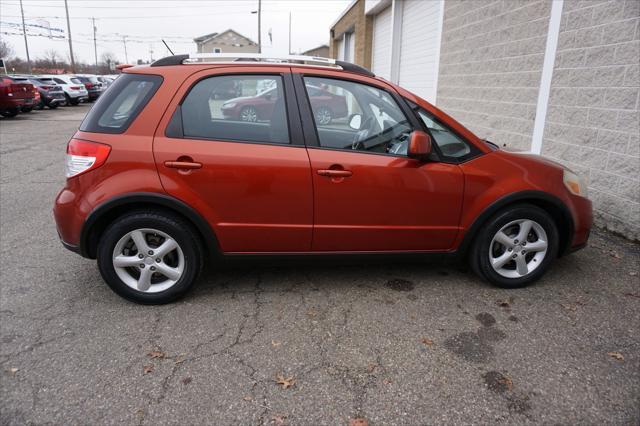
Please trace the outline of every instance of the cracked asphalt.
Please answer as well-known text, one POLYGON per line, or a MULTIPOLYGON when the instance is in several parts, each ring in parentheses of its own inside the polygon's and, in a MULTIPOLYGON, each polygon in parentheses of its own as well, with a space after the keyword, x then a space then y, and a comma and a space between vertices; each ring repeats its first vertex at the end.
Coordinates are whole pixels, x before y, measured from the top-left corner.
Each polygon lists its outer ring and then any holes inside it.
POLYGON ((58 241, 51 212, 53 199, 63 183, 64 146, 88 109, 87 105, 35 112, 0 121, 0 356, 1 370, 0 418, 2 424, 236 424, 347 425, 352 418, 366 418, 370 425, 406 425, 450 423, 640 424, 640 247, 596 229, 588 248, 557 261, 550 273, 534 287, 511 291, 493 288, 460 267, 438 263, 238 265, 208 272, 186 299, 171 305, 152 307, 132 304, 116 296, 102 281, 95 263, 65 250, 58 241), (275 382, 278 376, 294 384, 286 389, 275 382))

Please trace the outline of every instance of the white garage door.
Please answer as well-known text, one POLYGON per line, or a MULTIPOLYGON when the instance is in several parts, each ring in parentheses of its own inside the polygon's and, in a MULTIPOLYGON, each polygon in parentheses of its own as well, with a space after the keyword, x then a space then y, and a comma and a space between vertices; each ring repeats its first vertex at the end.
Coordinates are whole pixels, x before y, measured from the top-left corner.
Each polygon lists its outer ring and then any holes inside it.
POLYGON ((390 79, 391 67, 391 27, 392 8, 388 7, 374 17, 373 28, 372 53, 372 69, 373 73, 388 80, 390 79))
POLYGON ((408 0, 403 2, 402 13, 400 62, 399 71, 399 85, 434 104, 436 96, 436 81, 438 62, 436 56, 439 49, 440 37, 440 17, 442 1, 433 1, 408 0))

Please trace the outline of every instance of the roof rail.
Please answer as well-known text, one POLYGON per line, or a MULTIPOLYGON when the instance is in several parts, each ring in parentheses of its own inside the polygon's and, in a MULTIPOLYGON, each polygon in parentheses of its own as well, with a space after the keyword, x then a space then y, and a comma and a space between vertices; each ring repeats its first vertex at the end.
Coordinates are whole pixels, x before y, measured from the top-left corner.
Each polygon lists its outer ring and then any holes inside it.
POLYGON ((298 62, 311 63, 339 67, 344 70, 373 77, 375 76, 372 72, 365 68, 351 63, 322 57, 298 55, 273 55, 254 53, 193 53, 170 56, 160 59, 151 64, 152 67, 178 65, 185 63, 214 62, 218 60, 249 61, 284 63, 294 63, 298 62))

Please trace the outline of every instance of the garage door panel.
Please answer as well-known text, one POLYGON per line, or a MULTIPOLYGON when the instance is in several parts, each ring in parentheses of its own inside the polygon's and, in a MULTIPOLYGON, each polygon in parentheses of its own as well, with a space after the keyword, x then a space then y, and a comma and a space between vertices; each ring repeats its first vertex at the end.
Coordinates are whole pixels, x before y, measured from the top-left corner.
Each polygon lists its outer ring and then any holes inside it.
POLYGON ((374 17, 373 30, 372 55, 372 71, 377 75, 390 80, 391 66, 391 40, 392 36, 391 31, 391 7, 388 7, 374 17))
POLYGON ((399 84, 409 90, 429 101, 434 102, 436 93, 437 57, 440 28, 439 18, 441 5, 441 1, 404 1, 402 11, 402 23, 400 32, 401 42, 399 74, 399 84))

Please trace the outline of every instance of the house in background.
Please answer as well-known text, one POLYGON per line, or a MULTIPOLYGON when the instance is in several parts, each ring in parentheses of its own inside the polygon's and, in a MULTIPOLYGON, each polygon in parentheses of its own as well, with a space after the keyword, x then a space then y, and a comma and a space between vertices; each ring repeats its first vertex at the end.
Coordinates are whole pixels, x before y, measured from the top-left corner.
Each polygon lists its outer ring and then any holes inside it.
POLYGON ((197 45, 197 53, 237 53, 241 52, 246 53, 258 53, 259 49, 257 43, 247 37, 246 37, 231 29, 229 29, 221 33, 212 33, 195 38, 194 41, 197 45))
POLYGON ((328 58, 330 54, 330 50, 328 45, 324 44, 315 48, 302 52, 301 55, 308 56, 320 57, 324 57, 328 58))
POLYGON ((376 74, 411 91, 446 111, 479 136, 505 147, 541 154, 565 164, 587 180, 597 223, 632 240, 640 240, 640 0, 475 0, 354 0, 330 28, 330 57, 352 62, 370 69, 376 74))

